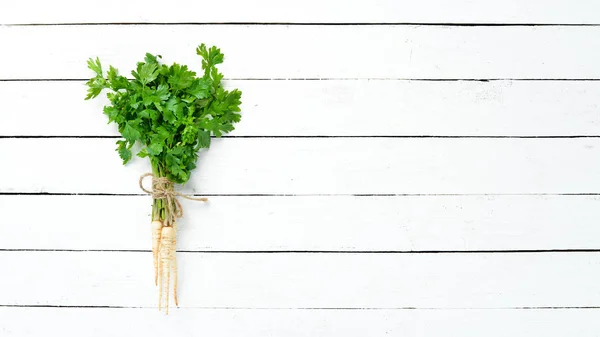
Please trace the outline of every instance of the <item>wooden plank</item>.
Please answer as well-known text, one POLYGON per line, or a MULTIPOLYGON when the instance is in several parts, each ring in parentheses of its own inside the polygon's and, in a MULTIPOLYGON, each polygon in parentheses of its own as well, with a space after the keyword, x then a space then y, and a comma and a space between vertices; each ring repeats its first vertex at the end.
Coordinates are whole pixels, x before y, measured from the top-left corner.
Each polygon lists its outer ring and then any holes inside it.
MULTIPOLYGON (((600 116, 597 112, 600 101, 600 81, 500 81, 484 82, 462 81, 445 82, 429 81, 383 81, 367 80, 345 81, 341 80, 323 81, 227 81, 227 87, 243 90, 243 121, 232 134, 240 136, 330 136, 404 136, 427 135, 462 136, 518 136, 599 135, 600 116), (373 97, 387 97, 393 100, 380 100, 373 97)), ((0 125, 0 136, 108 136, 119 135, 114 125, 108 125, 101 107, 109 102, 104 97, 93 101, 84 101, 86 89, 82 82, 45 81, 27 82, 0 82, 0 96, 11 97, 4 104, 5 117, 0 125)))
MULTIPOLYGON (((599 249, 600 230, 596 220, 600 217, 599 196, 434 196, 400 197, 307 196, 303 197, 211 197, 209 205, 184 204, 186 216, 179 222, 178 249, 188 251, 287 251, 291 250, 364 251, 441 251, 585 249, 599 249)), ((24 196, 0 195, 1 232, 11 234, 0 236, 0 246, 4 249, 144 250, 150 250, 149 218, 150 198, 143 196, 51 196, 44 195, 24 196), (62 215, 68 210, 69 216, 62 215)))
MULTIPOLYGON (((472 308, 563 307, 599 306, 600 292, 597 283, 600 255, 594 253, 452 254, 230 254, 178 253, 180 307, 231 308, 472 308)), ((121 306, 134 307, 157 307, 157 289, 154 284, 151 253, 110 252, 9 252, 0 252, 0 262, 9 277, 0 278, 0 289, 11 289, 3 293, 2 304, 16 305, 121 306)))
POLYGON ((383 23, 389 22, 446 23, 599 23, 596 13, 600 9, 597 2, 588 0, 574 3, 566 0, 530 0, 522 1, 516 0, 475 2, 467 0, 426 0, 415 2, 404 0, 375 0, 367 2, 362 1, 318 0, 292 1, 258 0, 260 1, 197 2, 182 0, 174 0, 167 5, 153 0, 147 1, 135 0, 124 3, 114 0, 106 0, 91 11, 87 4, 74 0, 58 0, 50 3, 31 0, 4 2, 0 7, 0 23, 84 23, 159 22, 163 23, 184 22, 212 23, 227 22, 286 22, 383 23), (70 10, 56 10, 56 8, 67 8, 70 10))
MULTIPOLYGON (((92 76, 84 62, 90 57, 99 56, 106 65, 112 64, 126 74, 148 52, 164 55, 167 64, 175 60, 197 70, 201 67, 194 49, 201 42, 220 46, 228 59, 221 68, 228 78, 391 78, 422 79, 556 78, 591 79, 600 78, 600 68, 596 65, 600 56, 600 27, 457 27, 435 26, 311 26, 211 25, 207 26, 187 25, 167 26, 130 25, 93 26, 0 26, 0 45, 11 46, 11 53, 0 53, 0 79, 83 79, 92 76)), ((392 97, 380 99, 395 101, 392 97)))
MULTIPOLYGON (((201 153, 198 167, 183 191, 192 193, 219 194, 483 194, 596 193, 600 190, 600 138, 568 139, 458 139, 346 138, 309 139, 230 138, 214 141, 210 151, 201 153)), ((140 193, 138 183, 139 175, 150 170, 148 160, 136 158, 126 167, 122 167, 121 161, 114 149, 114 139, 8 139, 0 139, 0 152, 6 165, 0 165, 0 176, 9 178, 0 180, 0 192, 105 193, 140 193)))
POLYGON ((400 335, 407 337, 440 336, 489 337, 556 337, 563 336, 596 337, 600 329, 600 323, 597 318, 598 310, 583 309, 533 310, 320 310, 217 310, 182 308, 173 312, 168 316, 159 315, 154 309, 86 309, 64 308, 59 309, 37 308, 0 308, 0 317, 4 318, 0 324, 0 332, 7 336, 34 337, 48 334, 69 337, 87 336, 91 337, 134 336, 160 336, 175 335, 180 337, 195 336, 227 337, 236 336, 254 337, 273 336, 302 337, 317 336, 378 337, 400 335))

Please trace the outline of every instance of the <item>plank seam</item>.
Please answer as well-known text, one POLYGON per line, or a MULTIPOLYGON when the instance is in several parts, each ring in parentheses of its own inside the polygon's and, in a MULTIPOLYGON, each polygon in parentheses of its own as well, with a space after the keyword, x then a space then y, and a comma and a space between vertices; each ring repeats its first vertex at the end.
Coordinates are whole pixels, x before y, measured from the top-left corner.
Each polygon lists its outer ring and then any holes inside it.
MULTIPOLYGON (((520 306, 516 307, 483 307, 479 308, 467 307, 451 307, 447 308, 435 307, 259 307, 255 308, 251 307, 187 307, 177 308, 177 310, 186 309, 211 310, 338 310, 342 311, 351 310, 442 310, 575 310, 600 309, 600 306, 520 306)), ((41 308, 64 309, 156 309, 156 307, 132 306, 112 306, 108 305, 104 306, 84 305, 61 305, 39 304, 0 304, 0 308, 41 308)))
MULTIPOLYGON (((454 82, 458 81, 473 82, 520 81, 528 81, 535 82, 539 81, 576 82, 600 81, 600 78, 413 78, 391 77, 387 78, 381 77, 357 77, 303 78, 265 78, 258 77, 254 78, 224 78, 225 81, 393 81, 436 82, 454 82)), ((90 79, 74 78, 10 78, 6 79, 0 78, 0 82, 86 82, 90 79)))
MULTIPOLYGON (((511 250, 177 250, 178 253, 207 254, 362 254, 459 254, 534 254, 557 253, 599 253, 600 249, 515 249, 511 250)), ((95 253, 106 253, 110 252, 123 253, 150 253, 152 250, 130 250, 108 249, 0 249, 0 252, 67 252, 86 253, 90 252, 95 253)))
MULTIPOLYGON (((505 196, 600 196, 600 191, 593 193, 478 193, 469 194, 449 193, 436 194, 434 193, 423 193, 369 194, 364 193, 360 194, 269 194, 261 194, 257 193, 241 194, 191 194, 189 195, 200 197, 428 197, 449 196, 453 197, 458 196, 488 197, 505 196)), ((0 196, 4 195, 11 196, 128 196, 148 196, 148 194, 138 193, 92 193, 44 192, 4 192, 0 191, 0 196)))
POLYGON ((241 26, 433 26, 456 27, 598 27, 600 24, 596 23, 537 23, 533 22, 529 23, 487 23, 467 22, 463 23, 443 22, 254 22, 233 21, 229 22, 83 22, 61 23, 20 23, 4 24, 0 25, 6 27, 25 27, 68 26, 181 26, 185 25, 192 26, 218 26, 222 25, 241 26))
MULTIPOLYGON (((349 138, 382 138, 415 139, 568 139, 591 138, 600 138, 600 135, 519 135, 515 136, 503 135, 242 135, 238 136, 232 135, 226 135, 217 138, 238 139, 310 139, 349 138)), ((119 139, 123 137, 114 135, 20 135, 19 135, 0 135, 0 139, 119 139)), ((217 137, 210 137, 216 140, 217 137)))

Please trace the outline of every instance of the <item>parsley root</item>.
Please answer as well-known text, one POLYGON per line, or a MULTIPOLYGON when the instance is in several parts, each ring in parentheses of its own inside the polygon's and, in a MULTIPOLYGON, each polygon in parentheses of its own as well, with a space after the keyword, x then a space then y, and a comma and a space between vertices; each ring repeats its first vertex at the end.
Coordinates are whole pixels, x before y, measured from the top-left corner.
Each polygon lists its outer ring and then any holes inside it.
POLYGON ((223 62, 224 56, 217 47, 208 48, 202 43, 195 51, 202 59, 203 73, 198 76, 186 66, 175 63, 170 66, 160 63, 161 56, 147 53, 143 62, 138 62, 130 80, 119 74, 118 70, 111 66, 105 76, 99 59, 88 59, 88 66, 96 75, 86 82, 89 90, 85 100, 97 97, 105 88, 111 91, 106 95, 110 102, 103 110, 110 123, 116 123, 123 139, 117 140, 117 152, 125 165, 133 158, 132 148, 137 142, 141 146, 136 156, 149 159, 153 171, 140 177, 140 188, 153 196, 152 213, 152 252, 154 268, 154 282, 159 288, 159 310, 164 307, 168 314, 170 288, 173 284, 174 301, 177 306, 176 220, 184 215, 178 196, 199 201, 206 201, 206 198, 193 198, 174 191, 175 184, 184 184, 189 180, 198 158, 198 150, 210 148, 211 137, 220 137, 234 129, 234 124, 240 121, 241 92, 236 89, 229 91, 222 87, 223 76, 215 66, 223 62), (142 187, 142 178, 152 176, 152 192, 142 187))
POLYGON ((160 289, 159 300, 159 310, 161 309, 163 294, 164 291, 166 313, 168 314, 169 306, 170 282, 171 272, 173 271, 175 287, 174 288, 174 298, 176 299, 176 256, 175 250, 176 246, 176 230, 171 226, 163 227, 161 232, 160 249, 159 274, 159 285, 160 289))
POLYGON ((155 274, 155 285, 157 285, 158 277, 158 265, 159 251, 161 236, 162 227, 162 222, 157 220, 153 220, 151 224, 152 230, 152 245, 153 259, 155 274))

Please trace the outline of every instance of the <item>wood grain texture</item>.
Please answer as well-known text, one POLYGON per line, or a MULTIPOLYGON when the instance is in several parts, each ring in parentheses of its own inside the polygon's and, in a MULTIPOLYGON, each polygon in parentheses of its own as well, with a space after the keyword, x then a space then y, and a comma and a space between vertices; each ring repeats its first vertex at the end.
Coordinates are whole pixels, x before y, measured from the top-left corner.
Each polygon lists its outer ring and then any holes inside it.
MULTIPOLYGON (((262 139, 229 138, 214 141, 211 150, 201 154, 198 167, 183 191, 193 193, 216 194, 469 194, 597 193, 600 189, 599 139, 400 139, 396 138, 262 139)), ((0 139, 0 152, 6 162, 13 164, 0 166, 0 176, 9 178, 0 181, 0 192, 103 193, 140 193, 138 182, 140 174, 150 171, 147 160, 135 160, 123 169, 119 156, 114 151, 114 139, 9 139, 0 139)))
POLYGON ((198 70, 201 62, 193 50, 202 42, 218 45, 227 56, 221 70, 229 78, 362 78, 449 79, 529 78, 560 79, 600 79, 600 69, 597 62, 600 57, 600 27, 459 27, 437 26, 245 26, 241 25, 185 26, 112 25, 108 26, 0 26, 0 45, 11 46, 11 53, 0 53, 0 79, 84 79, 92 76, 84 61, 98 55, 105 65, 112 64, 127 74, 147 52, 163 55, 166 63, 176 61, 198 70), (24 63, 28 66, 12 66, 24 63))
MULTIPOLYGON (((333 80, 329 81, 257 81, 229 80, 225 85, 230 88, 240 88, 243 93, 243 121, 231 135, 244 136, 401 136, 429 135, 450 136, 549 136, 600 135, 600 81, 493 81, 489 82, 459 81, 446 82, 426 81, 333 80)), ((101 107, 109 102, 104 97, 85 102, 86 88, 81 81, 66 82, 60 81, 25 82, 0 82, 0 96, 9 97, 3 104, 4 118, 0 126, 0 136, 118 136, 115 125, 108 125, 101 107)))
MULTIPOLYGON (((600 255, 596 253, 453 254, 251 254, 178 253, 180 307, 229 308, 510 308, 527 306, 538 307, 569 307, 596 306, 600 301, 600 291, 597 280, 597 270, 600 266, 600 255)), ((0 289, 11 289, 3 293, 2 304, 15 305, 52 305, 156 307, 157 303, 153 274, 151 253, 109 252, 7 252, 0 252, 0 263, 10 276, 0 278, 0 289)))
POLYGON ((239 0, 223 2, 218 1, 206 2, 175 0, 167 4, 154 0, 146 1, 138 0, 123 2, 116 0, 104 0, 101 6, 95 6, 92 10, 87 4, 74 0, 58 0, 51 3, 29 0, 4 2, 0 7, 0 23, 12 23, 23 24, 32 23, 165 22, 171 23, 184 22, 212 23, 227 22, 324 22, 345 23, 349 22, 368 23, 395 22, 440 23, 554 23, 563 24, 600 23, 596 14, 600 8, 597 2, 589 0, 573 2, 566 0, 553 0, 549 1, 537 0, 493 0, 480 2, 465 0, 427 0, 416 2, 405 0, 342 1, 338 0, 320 0, 290 1, 262 0, 250 2, 239 0), (57 10, 57 8, 67 8, 70 10, 57 10))
MULTIPOLYGON (((208 205, 185 202, 185 217, 179 221, 178 250, 190 251, 428 251, 600 249, 600 227, 596 224, 600 215, 599 196, 435 196, 401 197, 306 196, 302 197, 211 197, 208 205)), ((0 232, 11 233, 0 237, 0 248, 7 249, 143 250, 150 250, 150 198, 145 196, 92 196, 0 195, 0 232), (68 216, 62 215, 67 207, 71 210, 68 216), (49 219, 61 219, 48 226, 49 219)))
POLYGON ((560 337, 564 336, 595 337, 600 329, 597 309, 528 310, 363 310, 217 310, 182 308, 174 311, 166 318, 152 309, 137 309, 13 308, 0 308, 0 317, 4 317, 0 332, 7 336, 32 337, 50 334, 59 334, 65 337, 120 337, 128 335, 195 337, 200 336, 223 337, 239 336, 250 337, 264 337, 267 333, 275 336, 298 337, 331 336, 362 337, 367 336, 378 337, 399 335, 409 337, 424 337, 458 335, 466 337, 479 337, 484 335, 491 337, 560 337), (32 319, 36 319, 36 324, 31 324, 32 319))

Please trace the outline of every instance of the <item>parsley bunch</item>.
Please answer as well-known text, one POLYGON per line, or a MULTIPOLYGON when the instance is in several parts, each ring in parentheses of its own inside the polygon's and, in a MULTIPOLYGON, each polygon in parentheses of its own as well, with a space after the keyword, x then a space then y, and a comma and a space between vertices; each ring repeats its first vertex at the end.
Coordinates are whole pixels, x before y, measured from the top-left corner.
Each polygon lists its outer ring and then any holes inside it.
POLYGON ((153 173, 153 190, 145 192, 153 194, 152 217, 152 248, 155 271, 155 284, 160 284, 159 311, 164 294, 166 299, 166 308, 168 314, 171 272, 174 280, 173 294, 177 305, 177 294, 176 231, 175 220, 183 215, 180 204, 173 189, 174 183, 185 184, 196 166, 199 149, 210 147, 212 135, 218 137, 233 130, 240 117, 241 92, 236 89, 229 91, 222 88, 223 75, 217 70, 216 65, 222 64, 224 55, 214 46, 209 49, 203 44, 195 50, 202 58, 203 75, 199 77, 186 66, 175 63, 169 66, 160 63, 161 56, 147 53, 143 62, 139 62, 132 74, 132 80, 118 74, 118 70, 111 66, 105 76, 99 59, 88 59, 88 67, 96 74, 85 84, 89 87, 86 100, 97 97, 104 89, 109 89, 107 96, 111 103, 103 108, 110 123, 116 123, 123 138, 117 141, 117 151, 125 164, 131 160, 133 144, 140 144, 141 148, 136 154, 141 158, 149 157, 153 173))
POLYGON ((216 65, 222 63, 224 56, 219 49, 213 46, 209 49, 202 43, 195 51, 202 59, 202 68, 204 72, 200 78, 185 65, 175 63, 170 66, 160 63, 161 56, 147 53, 143 62, 138 62, 132 80, 118 74, 118 70, 110 66, 105 78, 99 58, 88 60, 88 68, 97 74, 85 84, 89 87, 86 100, 97 97, 104 89, 112 90, 106 94, 111 103, 103 108, 110 122, 116 123, 123 138, 117 141, 117 150, 125 165, 132 157, 132 147, 137 142, 143 146, 137 154, 140 158, 149 157, 154 175, 158 177, 166 177, 173 183, 183 184, 189 180, 191 172, 196 166, 197 152, 203 148, 209 148, 212 136, 218 137, 233 130, 233 124, 240 121, 241 92, 236 89, 229 91, 222 88, 223 75, 217 70, 216 65))

